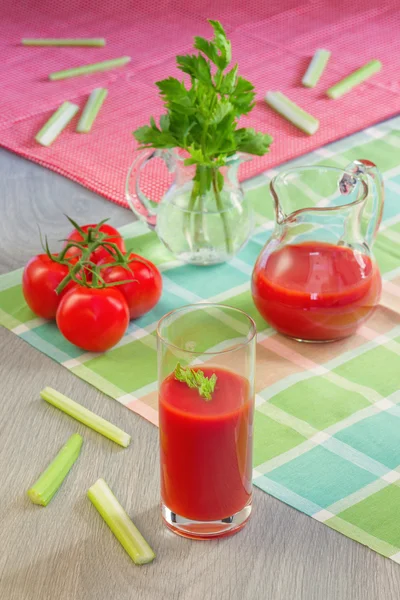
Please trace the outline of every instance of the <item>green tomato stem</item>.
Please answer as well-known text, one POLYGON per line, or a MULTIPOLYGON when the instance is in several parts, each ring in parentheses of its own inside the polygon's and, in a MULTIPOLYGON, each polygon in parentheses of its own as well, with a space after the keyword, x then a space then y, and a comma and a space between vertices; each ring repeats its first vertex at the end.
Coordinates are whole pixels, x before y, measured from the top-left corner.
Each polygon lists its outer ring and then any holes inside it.
MULTIPOLYGON (((88 261, 89 258, 92 251, 92 246, 88 246, 88 247, 82 250, 82 254, 80 260, 70 269, 68 274, 60 283, 55 290, 56 294, 60 294, 65 288, 71 280, 75 281, 77 283, 83 283, 78 280, 76 276, 82 268, 82 263, 88 261)), ((66 251, 70 247, 77 247, 77 244, 73 243, 67 246, 66 251)), ((60 262, 64 262, 60 258, 60 262)))
MULTIPOLYGON (((69 266, 69 272, 55 290, 58 295, 62 292, 71 280, 80 285, 94 288, 99 287, 110 287, 124 283, 129 281, 115 282, 109 286, 106 286, 99 274, 97 266, 89 260, 91 255, 99 246, 105 248, 108 252, 116 261, 108 266, 119 266, 128 267, 128 259, 114 242, 106 241, 108 235, 98 230, 103 221, 94 228, 89 228, 87 233, 81 230, 81 234, 85 239, 81 242, 69 242, 57 258, 52 255, 48 249, 46 250, 49 257, 58 262, 69 266), (66 252, 72 247, 76 247, 81 250, 81 256, 77 263, 71 268, 69 261, 65 258, 66 252), (85 269, 89 270, 93 275, 93 279, 89 284, 85 274, 85 269), (78 280, 77 276, 79 272, 83 272, 82 278, 78 280)), ((105 266, 100 267, 105 269, 105 266)))
POLYGON ((80 454, 83 438, 78 434, 73 434, 61 449, 57 455, 27 493, 32 502, 39 505, 47 506, 57 491, 80 454))

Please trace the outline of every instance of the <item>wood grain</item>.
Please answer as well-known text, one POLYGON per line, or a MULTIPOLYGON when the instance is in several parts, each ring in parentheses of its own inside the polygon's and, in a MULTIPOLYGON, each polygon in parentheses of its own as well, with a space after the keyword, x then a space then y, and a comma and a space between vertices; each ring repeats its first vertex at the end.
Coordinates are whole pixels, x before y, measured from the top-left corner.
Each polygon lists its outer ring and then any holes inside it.
MULTIPOLYGON (((0 599, 5 600, 205 600, 369 600, 399 598, 400 567, 256 489, 254 513, 248 526, 235 537, 213 542, 193 542, 176 537, 161 525, 158 507, 158 432, 154 427, 68 372, 63 368, 7 331, 0 330, 1 399, 0 415, 0 599), (104 477, 157 553, 155 563, 142 567, 135 567, 86 497, 86 490, 99 477, 104 477), (55 499, 45 508, 31 505, 26 495, 26 490, 73 431, 85 436, 82 454, 55 499), (39 390, 49 384, 132 433, 132 445, 124 450, 74 421, 39 399, 39 390)), ((36 224, 54 240, 64 237, 70 228, 63 217, 64 212, 81 221, 95 221, 111 215, 113 224, 120 225, 132 221, 130 212, 117 207, 79 186, 38 166, 0 150, 0 258, 1 273, 22 266, 30 256, 40 250, 36 224)))

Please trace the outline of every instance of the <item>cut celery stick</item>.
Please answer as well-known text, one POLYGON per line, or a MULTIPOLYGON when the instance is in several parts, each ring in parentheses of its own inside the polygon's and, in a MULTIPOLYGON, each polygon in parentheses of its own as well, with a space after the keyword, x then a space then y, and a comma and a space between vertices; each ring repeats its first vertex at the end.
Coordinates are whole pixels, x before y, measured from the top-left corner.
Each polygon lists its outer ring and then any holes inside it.
POLYGON ((100 62, 83 66, 60 71, 53 73, 49 75, 49 79, 53 81, 72 77, 76 76, 85 75, 93 73, 112 69, 118 67, 124 66, 131 61, 131 57, 126 56, 119 58, 100 62))
POLYGON ((332 99, 337 99, 347 93, 352 89, 363 82, 374 74, 381 70, 383 64, 378 60, 373 60, 362 67, 355 71, 331 87, 326 91, 326 95, 332 99))
POLYGON ((35 140, 40 144, 47 147, 51 145, 79 110, 79 106, 70 102, 66 101, 56 110, 35 137, 35 140))
POLYGON ((126 447, 130 444, 131 436, 116 426, 92 412, 66 396, 50 387, 47 387, 40 392, 41 397, 46 401, 75 419, 111 440, 124 447, 126 447))
POLYGON ((265 99, 268 105, 298 128, 310 135, 314 134, 319 129, 319 121, 311 115, 299 107, 282 93, 278 91, 270 91, 266 93, 265 99))
POLYGON ((106 43, 104 38, 78 38, 74 39, 52 38, 25 38, 21 40, 21 44, 25 46, 55 46, 59 47, 68 46, 77 46, 100 47, 104 47, 106 43))
POLYGON ((330 51, 323 49, 318 49, 311 60, 306 72, 302 80, 302 84, 306 87, 312 88, 315 87, 323 73, 331 55, 330 51))
POLYGON ((100 478, 88 490, 87 495, 115 536, 132 559, 134 563, 140 565, 152 562, 155 558, 155 554, 152 549, 141 534, 118 501, 104 479, 100 478))
POLYGON ((76 129, 77 132, 82 133, 88 133, 91 129, 99 111, 108 94, 108 90, 104 88, 97 88, 92 91, 84 108, 76 129))
POLYGON ((38 505, 47 506, 57 491, 80 454, 83 438, 78 434, 73 434, 69 439, 46 469, 32 487, 28 490, 27 494, 33 503, 38 505))

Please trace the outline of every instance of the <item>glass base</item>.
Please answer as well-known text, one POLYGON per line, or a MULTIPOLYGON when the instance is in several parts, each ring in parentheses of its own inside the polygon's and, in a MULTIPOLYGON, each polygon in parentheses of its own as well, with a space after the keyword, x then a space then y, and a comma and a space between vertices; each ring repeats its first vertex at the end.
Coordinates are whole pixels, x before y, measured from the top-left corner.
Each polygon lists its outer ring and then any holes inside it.
POLYGON ((161 502, 161 515, 166 526, 172 531, 178 535, 192 539, 203 539, 207 540, 220 537, 223 537, 235 534, 243 528, 250 516, 251 512, 251 500, 243 509, 234 515, 221 520, 209 521, 197 521, 185 518, 171 511, 166 505, 161 502))
POLYGON ((223 263, 228 261, 233 257, 223 252, 220 252, 215 249, 211 248, 201 248, 196 251, 190 251, 179 253, 177 256, 180 260, 186 263, 191 264, 198 266, 211 266, 223 263))
POLYGON ((294 337, 288 336, 284 336, 299 342, 309 344, 322 344, 336 342, 347 338, 354 334, 349 334, 351 335, 343 337, 328 339, 319 340, 321 339, 314 340, 310 339, 305 339, 294 337))
POLYGON ((301 343, 310 344, 322 344, 336 342, 346 339, 349 337, 353 336, 356 332, 352 332, 347 335, 344 336, 327 339, 305 339, 285 334, 280 334, 287 338, 301 343))

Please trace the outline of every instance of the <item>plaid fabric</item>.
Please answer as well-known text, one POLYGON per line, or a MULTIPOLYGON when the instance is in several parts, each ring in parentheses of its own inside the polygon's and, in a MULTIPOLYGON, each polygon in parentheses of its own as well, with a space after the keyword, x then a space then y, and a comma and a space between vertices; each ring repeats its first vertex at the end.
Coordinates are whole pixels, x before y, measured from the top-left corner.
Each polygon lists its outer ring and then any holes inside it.
MULTIPOLYGON (((339 342, 323 345, 302 345, 277 335, 259 316, 253 304, 249 290, 249 279, 255 260, 272 229, 272 205, 267 185, 272 170, 246 183, 245 187, 257 213, 257 229, 252 239, 239 256, 227 264, 204 269, 183 265, 173 260, 154 235, 137 222, 122 229, 128 245, 160 265, 164 278, 164 291, 161 302, 153 311, 131 324, 125 337, 114 349, 103 355, 84 353, 64 340, 54 324, 35 318, 23 301, 20 284, 21 269, 0 278, 0 308, 2 323, 17 335, 80 377, 157 425, 156 343, 155 330, 158 319, 169 310, 190 303, 212 300, 243 309, 255 318, 259 330, 256 376, 256 404, 254 462, 254 483, 260 488, 299 510, 400 563, 400 523, 398 517, 400 502, 400 393, 398 389, 400 362, 400 117, 335 143, 291 162, 289 166, 318 163, 343 166, 356 158, 367 158, 377 163, 386 177, 386 202, 381 229, 374 250, 384 278, 381 306, 357 335, 339 342)), ((287 169, 287 163, 275 170, 287 169)))

